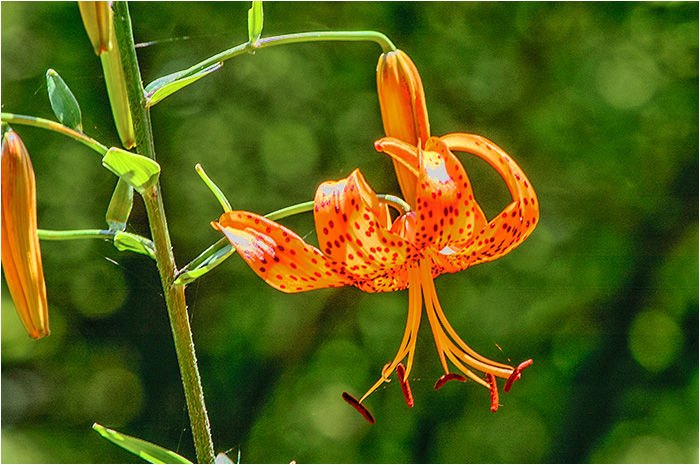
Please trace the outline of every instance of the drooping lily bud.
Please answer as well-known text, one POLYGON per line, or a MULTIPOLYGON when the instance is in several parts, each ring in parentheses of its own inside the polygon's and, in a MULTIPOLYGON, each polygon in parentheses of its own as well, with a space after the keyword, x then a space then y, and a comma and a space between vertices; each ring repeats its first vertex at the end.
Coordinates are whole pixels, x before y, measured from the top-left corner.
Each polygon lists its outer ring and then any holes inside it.
MULTIPOLYGON (((419 141, 423 146, 430 136, 430 130, 424 92, 420 76, 412 60, 401 49, 381 54, 377 68, 377 89, 384 128, 387 136, 396 138, 417 147, 419 141)), ((394 165, 400 187, 405 198, 411 206, 415 209, 415 176, 405 167, 394 161, 394 165)))
POLYGON ((136 144, 135 133, 129 107, 129 103, 123 69, 113 24, 113 13, 109 1, 78 1, 85 29, 93 45, 95 52, 100 58, 103 70, 105 82, 116 127, 123 146, 131 150, 136 144))
POLYGON ((2 266, 7 284, 18 314, 30 337, 37 339, 49 335, 48 308, 37 226, 35 177, 30 158, 25 146, 17 134, 9 129, 4 135, 2 141, 2 186, 2 266))
POLYGON ((115 33, 112 27, 111 34, 112 49, 101 54, 100 57, 104 75, 105 83, 115 123, 121 142, 125 148, 130 149, 136 145, 136 138, 130 111, 129 110, 129 102, 123 68, 115 33))
POLYGON ((85 29, 92 44, 96 55, 100 55, 101 53, 110 51, 112 47, 111 37, 112 21, 112 11, 108 1, 78 1, 78 4, 85 29))

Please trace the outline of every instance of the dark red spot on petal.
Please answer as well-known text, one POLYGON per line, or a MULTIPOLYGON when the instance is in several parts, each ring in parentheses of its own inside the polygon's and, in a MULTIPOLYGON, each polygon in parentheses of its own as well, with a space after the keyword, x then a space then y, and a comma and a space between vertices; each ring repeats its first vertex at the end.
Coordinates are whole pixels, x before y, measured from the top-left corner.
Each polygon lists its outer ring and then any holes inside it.
POLYGON ((402 363, 399 363, 396 369, 397 376, 398 376, 402 391, 407 404, 411 409, 414 405, 414 401, 411 389, 407 379, 405 379, 406 373, 405 369, 402 363))
POLYGON ((349 404, 354 408, 368 420, 371 424, 375 424, 375 419, 366 407, 359 403, 354 397, 345 392, 342 393, 342 398, 349 404))
POLYGON ((452 380, 456 380, 462 382, 466 382, 466 378, 460 374, 454 373, 448 373, 441 376, 435 384, 434 388, 437 390, 441 388, 445 383, 452 380))
POLYGON ((516 380, 520 379, 521 373, 524 369, 532 365, 533 361, 534 360, 530 359, 523 362, 516 367, 506 382, 504 388, 504 392, 509 392, 512 385, 516 380))

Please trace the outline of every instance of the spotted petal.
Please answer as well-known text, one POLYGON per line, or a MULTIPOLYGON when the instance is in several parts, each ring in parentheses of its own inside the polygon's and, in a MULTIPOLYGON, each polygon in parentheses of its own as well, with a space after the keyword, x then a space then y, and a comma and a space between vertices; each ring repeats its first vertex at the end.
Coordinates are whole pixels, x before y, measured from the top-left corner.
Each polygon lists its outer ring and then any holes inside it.
POLYGON ((416 169, 416 232, 413 242, 416 247, 421 248, 430 247, 439 251, 454 243, 464 243, 470 238, 476 228, 486 223, 483 212, 475 200, 468 177, 461 163, 440 139, 432 137, 425 144, 425 149, 421 150, 413 146, 392 138, 382 138, 374 144, 376 148, 389 154, 393 159, 416 169))
POLYGON ((327 257, 340 264, 355 281, 357 286, 366 291, 392 291, 406 287, 405 265, 409 259, 417 254, 416 249, 406 240, 386 227, 386 207, 380 203, 376 195, 369 186, 359 170, 354 170, 349 177, 338 181, 330 181, 322 183, 316 192, 314 214, 320 248, 327 257))
POLYGON ((445 266, 446 271, 459 271, 471 265, 494 260, 508 253, 525 240, 534 229, 539 219, 539 207, 536 195, 532 186, 522 170, 505 151, 487 139, 477 135, 454 133, 439 138, 452 150, 469 152, 487 161, 501 176, 507 184, 513 200, 502 212, 482 228, 465 244, 453 253, 443 254, 438 258, 441 265, 445 266))
POLYGON ((293 293, 329 287, 339 287, 352 283, 339 264, 325 257, 319 250, 303 241, 298 235, 281 225, 256 214, 242 211, 230 211, 222 215, 218 222, 211 222, 214 228, 223 232, 239 254, 244 259, 254 272, 274 288, 287 293, 293 293))

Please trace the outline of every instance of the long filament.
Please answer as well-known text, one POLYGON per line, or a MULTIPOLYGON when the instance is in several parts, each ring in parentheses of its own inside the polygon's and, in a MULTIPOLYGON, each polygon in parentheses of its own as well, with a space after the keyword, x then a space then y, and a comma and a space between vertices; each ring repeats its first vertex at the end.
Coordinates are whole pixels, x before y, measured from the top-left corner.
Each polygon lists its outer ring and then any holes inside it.
POLYGON ((360 398, 359 403, 361 403, 382 384, 387 381, 389 377, 396 367, 407 354, 409 356, 406 369, 406 378, 410 372, 413 360, 413 355, 415 350, 416 338, 420 322, 422 303, 422 299, 418 269, 412 266, 409 270, 409 307, 405 332, 399 349, 393 361, 382 369, 382 374, 379 380, 360 398))
POLYGON ((442 340, 446 337, 439 327, 439 325, 432 303, 432 299, 430 293, 430 289, 427 281, 432 281, 432 277, 430 273, 429 264, 424 258, 420 263, 421 280, 422 286, 426 287, 425 296, 425 306, 430 325, 433 335, 435 343, 441 363, 446 373, 449 373, 449 369, 445 357, 445 352, 442 346, 442 340))
MULTIPOLYGON (((491 360, 479 354, 466 344, 459 336, 450 324, 445 315, 438 300, 434 285, 431 279, 427 284, 425 291, 427 295, 430 294, 438 318, 454 341, 472 358, 483 363, 497 368, 501 368, 508 371, 508 375, 497 375, 499 376, 507 378, 514 369, 512 366, 491 360)), ((490 370, 482 370, 486 372, 490 370)))

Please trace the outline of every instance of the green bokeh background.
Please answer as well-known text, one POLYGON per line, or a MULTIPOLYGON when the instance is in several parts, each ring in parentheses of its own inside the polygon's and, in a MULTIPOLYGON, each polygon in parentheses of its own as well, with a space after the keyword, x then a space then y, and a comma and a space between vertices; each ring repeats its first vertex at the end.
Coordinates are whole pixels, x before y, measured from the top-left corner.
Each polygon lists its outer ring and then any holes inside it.
MULTIPOLYGON (((378 422, 372 427, 339 398, 342 391, 363 394, 395 352, 404 329, 407 293, 372 294, 345 288, 287 296, 268 287, 236 256, 186 289, 216 452, 241 449, 243 462, 698 462, 698 3, 266 3, 264 36, 313 30, 372 29, 386 33, 420 68, 434 135, 458 131, 482 134, 506 149, 528 173, 541 201, 541 221, 531 238, 505 258, 435 280, 442 304, 461 337, 486 356, 516 362, 532 357, 535 362, 492 415, 487 392, 474 384, 449 384, 436 393, 432 386, 441 371, 428 327, 422 327, 412 384, 417 406, 407 409, 397 383, 390 383, 366 400, 378 422)), ((342 178, 358 166, 377 192, 398 193, 390 162, 373 150, 373 141, 383 135, 373 75, 380 49, 373 43, 314 43, 271 48, 228 61, 221 70, 158 104, 151 112, 165 203, 178 264, 183 265, 220 236, 208 224, 220 214, 220 207, 192 169, 201 162, 236 207, 263 213, 312 198, 319 182, 342 178)), ((89 429, 93 421, 195 457, 157 272, 149 258, 119 252, 106 242, 42 242, 53 335, 35 343, 24 334, 3 281, 2 306, 2 462, 139 462, 89 429)), ((82 107, 84 131, 108 145, 118 145, 98 62, 85 35, 75 3, 2 3, 2 108, 6 111, 52 118, 43 75, 54 67, 72 89, 82 107)), ((246 40, 248 3, 132 3, 136 42, 156 42, 137 51, 146 83, 246 40)), ((37 176, 39 227, 55 229, 100 228, 115 181, 94 152, 59 135, 16 125, 31 154, 37 176)), ((503 182, 482 161, 462 156, 487 215, 496 215, 509 198, 503 182)), ((143 205, 137 199, 128 231, 148 234, 143 205)), ((310 214, 285 222, 304 236, 314 237, 310 214)))

